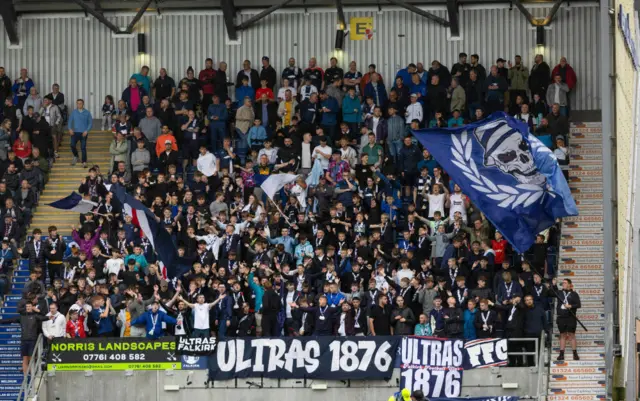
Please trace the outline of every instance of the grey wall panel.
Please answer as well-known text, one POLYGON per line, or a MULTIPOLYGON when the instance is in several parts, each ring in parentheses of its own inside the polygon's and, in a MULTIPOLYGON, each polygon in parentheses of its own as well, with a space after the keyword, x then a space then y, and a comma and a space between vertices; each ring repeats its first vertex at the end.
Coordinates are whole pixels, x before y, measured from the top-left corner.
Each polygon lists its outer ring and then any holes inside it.
MULTIPOLYGON (((479 54, 483 65, 488 68, 497 57, 512 59, 517 54, 521 54, 526 65, 530 66, 536 53, 543 53, 552 68, 564 54, 576 70, 579 83, 573 101, 575 109, 590 110, 600 108, 598 77, 599 62, 596 43, 598 29, 597 6, 576 6, 562 7, 547 34, 547 47, 535 47, 535 32, 517 10, 501 6, 497 8, 462 8, 460 15, 462 40, 448 40, 448 30, 417 15, 401 10, 384 10, 381 14, 373 10, 346 10, 346 17, 374 16, 374 38, 368 41, 345 41, 345 51, 334 51, 336 13, 331 10, 314 10, 308 15, 298 11, 273 14, 241 34, 241 45, 228 46, 221 12, 166 14, 160 19, 150 13, 137 24, 136 31, 147 34, 147 55, 138 55, 136 38, 114 39, 109 30, 96 20, 79 15, 33 16, 21 19, 19 26, 22 49, 9 49, 6 35, 0 35, 0 65, 5 66, 10 77, 15 79, 21 67, 27 67, 40 90, 48 93, 52 84, 58 81, 70 102, 77 97, 86 98, 88 108, 97 115, 106 94, 119 97, 130 75, 144 65, 150 65, 152 76, 157 76, 159 67, 165 67, 176 81, 183 77, 189 64, 198 72, 207 56, 217 61, 225 60, 229 65, 229 77, 233 80, 244 59, 249 59, 258 69, 262 55, 268 55, 277 70, 281 71, 290 56, 296 57, 299 65, 305 67, 310 56, 316 56, 320 65, 326 67, 331 56, 336 56, 345 69, 350 60, 356 60, 362 72, 369 63, 375 63, 389 85, 396 71, 411 62, 422 61, 427 66, 433 60, 438 60, 450 68, 461 51, 479 54)), ((132 16, 111 16, 117 26, 126 26, 132 16)), ((548 12, 548 8, 534 8, 532 14, 542 17, 548 12)), ((446 18, 446 11, 434 8, 433 13, 446 18)), ((241 14, 239 21, 247 20, 251 15, 241 14)))

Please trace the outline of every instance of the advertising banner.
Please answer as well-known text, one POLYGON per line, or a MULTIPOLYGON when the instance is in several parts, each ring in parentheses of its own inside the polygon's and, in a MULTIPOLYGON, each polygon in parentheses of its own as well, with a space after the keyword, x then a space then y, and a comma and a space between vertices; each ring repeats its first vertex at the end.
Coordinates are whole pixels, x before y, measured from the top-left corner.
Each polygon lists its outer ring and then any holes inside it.
POLYGON ((142 338, 102 338, 80 339, 54 339, 47 356, 48 369, 66 371, 99 370, 154 370, 181 369, 181 362, 175 351, 175 340, 172 336, 153 340, 149 340, 142 338))

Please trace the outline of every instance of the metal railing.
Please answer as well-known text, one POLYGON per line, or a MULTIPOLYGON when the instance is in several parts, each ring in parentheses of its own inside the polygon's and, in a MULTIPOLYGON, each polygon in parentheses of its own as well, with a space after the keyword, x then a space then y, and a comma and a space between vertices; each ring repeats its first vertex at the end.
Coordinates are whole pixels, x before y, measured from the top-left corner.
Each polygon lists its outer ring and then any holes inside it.
POLYGON ((37 395, 43 379, 43 371, 42 371, 44 351, 44 342, 42 334, 37 339, 35 348, 21 386, 20 392, 17 401, 26 401, 35 399, 37 395))

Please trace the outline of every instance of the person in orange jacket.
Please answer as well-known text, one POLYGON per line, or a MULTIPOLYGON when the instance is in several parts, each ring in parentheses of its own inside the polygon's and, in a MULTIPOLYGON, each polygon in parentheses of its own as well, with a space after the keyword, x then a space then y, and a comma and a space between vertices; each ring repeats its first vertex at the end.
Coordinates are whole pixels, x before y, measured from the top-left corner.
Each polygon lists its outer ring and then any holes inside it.
POLYGON ((172 144, 170 148, 174 151, 178 151, 178 146, 175 138, 173 133, 169 129, 168 125, 162 125, 162 133, 157 139, 155 146, 155 150, 157 157, 160 157, 160 154, 165 151, 165 142, 170 140, 172 144))

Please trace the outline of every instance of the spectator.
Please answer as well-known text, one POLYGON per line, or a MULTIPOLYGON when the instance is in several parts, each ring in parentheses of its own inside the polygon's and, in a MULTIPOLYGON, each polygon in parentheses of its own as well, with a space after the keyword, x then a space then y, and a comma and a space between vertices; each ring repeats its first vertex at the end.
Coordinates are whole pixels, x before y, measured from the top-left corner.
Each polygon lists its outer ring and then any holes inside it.
POLYGON ((295 58, 291 57, 288 61, 288 65, 283 71, 281 75, 282 80, 287 79, 289 86, 295 90, 300 86, 303 75, 302 70, 296 66, 296 62, 295 58))
MULTIPOLYGON (((251 63, 248 59, 243 62, 243 69, 239 71, 236 77, 236 90, 242 86, 248 86, 256 90, 260 87, 260 77, 256 69, 251 68, 251 63), (246 77, 247 83, 244 82, 246 77)), ((242 99, 247 95, 243 93, 241 97, 240 94, 236 93, 236 99, 242 99)), ((253 94, 250 98, 254 98, 253 94)))
POLYGON ((539 54, 535 56, 534 65, 532 66, 528 81, 529 88, 532 94, 539 94, 541 98, 546 99, 546 92, 550 82, 551 71, 547 63, 543 61, 543 56, 539 54))
POLYGON ((58 149, 62 139, 62 134, 63 130, 62 126, 63 122, 63 118, 60 109, 53 102, 53 98, 48 95, 44 97, 42 107, 39 111, 39 113, 50 127, 51 139, 53 144, 54 156, 55 158, 59 158, 58 149))
POLYGON ((4 105, 6 98, 11 97, 12 86, 10 78, 6 74, 4 67, 0 67, 0 104, 4 105))
MULTIPOLYGON (((263 55, 262 60, 262 68, 260 72, 260 81, 266 81, 268 88, 273 92, 276 84, 277 74, 274 68, 270 64, 269 57, 263 55)), ((270 97, 273 98, 273 96, 270 97)))
POLYGON ((463 115, 466 108, 466 96, 464 88, 460 85, 458 80, 454 78, 451 82, 451 86, 449 90, 450 94, 447 96, 450 97, 450 113, 457 109, 463 115))
POLYGON ((547 91, 547 104, 552 105, 558 104, 560 107, 559 111, 562 116, 567 117, 568 113, 568 100, 567 95, 570 90, 567 84, 562 82, 562 78, 559 74, 553 76, 553 83, 549 87, 547 91))
POLYGON ((546 117, 549 127, 550 133, 555 136, 561 135, 565 135, 569 133, 569 123, 567 117, 561 113, 561 109, 560 104, 556 103, 552 105, 550 113, 546 117))
POLYGON ((82 154, 82 162, 83 168, 86 168, 87 156, 86 144, 88 139, 88 133, 92 128, 93 118, 90 112, 84 108, 84 100, 79 98, 76 102, 76 108, 72 113, 69 119, 68 125, 71 138, 71 149, 73 154, 73 158, 71 164, 72 166, 76 164, 78 159, 77 143, 80 142, 82 154))
POLYGON ((521 95, 523 99, 527 99, 527 83, 529 76, 529 71, 527 67, 522 64, 522 59, 520 55, 515 55, 515 64, 512 64, 510 60, 508 63, 509 68, 508 72, 509 92, 509 98, 511 102, 511 107, 515 102, 516 97, 521 95))
POLYGON ((27 114, 28 107, 32 107, 35 112, 41 109, 42 103, 42 99, 39 94, 35 87, 31 87, 29 90, 29 95, 26 99, 22 108, 23 114, 27 114))
POLYGON ((577 83, 577 78, 574 70, 571 65, 567 63, 566 57, 561 57, 559 64, 555 66, 551 74, 552 77, 556 77, 555 76, 560 74, 562 83, 566 84, 569 89, 566 93, 567 101, 566 100, 567 112, 568 116, 571 106, 571 92, 575 87, 577 83))
POLYGON ((151 93, 154 99, 158 100, 169 99, 175 97, 176 87, 175 82, 172 77, 168 76, 166 68, 160 68, 158 77, 153 83, 152 91, 151 93))
POLYGON ((31 90, 35 85, 32 79, 28 75, 27 69, 23 68, 20 71, 20 76, 15 80, 13 85, 11 91, 14 95, 13 99, 13 103, 17 106, 19 110, 23 110, 24 105, 31 90))

